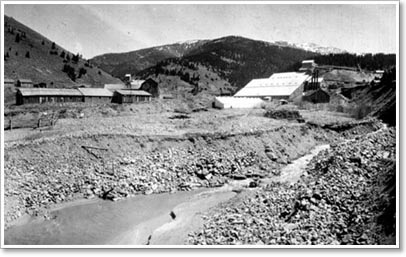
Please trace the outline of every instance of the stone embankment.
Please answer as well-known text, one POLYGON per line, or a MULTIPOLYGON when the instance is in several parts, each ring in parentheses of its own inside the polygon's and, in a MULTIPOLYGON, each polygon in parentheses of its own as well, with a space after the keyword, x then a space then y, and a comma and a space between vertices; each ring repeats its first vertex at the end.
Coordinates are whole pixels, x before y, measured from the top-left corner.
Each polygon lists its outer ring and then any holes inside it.
MULTIPOLYGON (((396 136, 395 129, 384 127, 375 132, 364 135, 359 135, 350 140, 332 145, 330 149, 321 152, 311 160, 299 182, 293 184, 285 183, 272 183, 253 191, 247 191, 231 201, 223 204, 219 207, 212 210, 205 217, 204 227, 199 231, 189 235, 189 244, 245 244, 296 245, 358 245, 395 244, 396 225, 396 136)), ((365 126, 361 126, 358 130, 365 131, 365 126)), ((356 127, 349 127, 353 131, 357 131, 356 127)))

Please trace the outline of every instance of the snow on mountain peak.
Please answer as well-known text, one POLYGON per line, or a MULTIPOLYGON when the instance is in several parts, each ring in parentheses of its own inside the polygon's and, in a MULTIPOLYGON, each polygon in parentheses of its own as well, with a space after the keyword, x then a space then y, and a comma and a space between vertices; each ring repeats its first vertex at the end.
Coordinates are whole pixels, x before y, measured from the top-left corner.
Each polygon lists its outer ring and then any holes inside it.
POLYGON ((324 55, 331 54, 349 53, 348 51, 344 50, 334 47, 326 47, 318 45, 314 43, 293 43, 285 41, 275 41, 274 44, 281 46, 291 47, 298 48, 308 51, 316 52, 324 55))

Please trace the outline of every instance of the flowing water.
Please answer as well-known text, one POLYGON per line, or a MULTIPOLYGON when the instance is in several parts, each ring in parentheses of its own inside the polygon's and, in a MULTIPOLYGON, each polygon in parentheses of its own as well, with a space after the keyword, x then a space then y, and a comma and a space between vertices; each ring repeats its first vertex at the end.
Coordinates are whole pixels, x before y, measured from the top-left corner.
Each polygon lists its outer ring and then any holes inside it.
MULTIPOLYGON (((98 200, 94 201, 83 202, 79 205, 70 206, 51 212, 52 220, 45 220, 32 219, 24 224, 14 226, 6 231, 5 236, 5 244, 10 245, 87 245, 110 244, 145 244, 149 235, 157 228, 172 220, 170 214, 177 206, 188 202, 192 203, 199 200, 202 205, 206 201, 212 201, 207 193, 205 195, 205 190, 194 190, 194 191, 148 195, 142 195, 117 202, 98 200)), ((219 199, 226 200, 235 195, 233 192, 218 192, 219 199)), ((211 207, 214 203, 208 204, 207 207, 211 207)))

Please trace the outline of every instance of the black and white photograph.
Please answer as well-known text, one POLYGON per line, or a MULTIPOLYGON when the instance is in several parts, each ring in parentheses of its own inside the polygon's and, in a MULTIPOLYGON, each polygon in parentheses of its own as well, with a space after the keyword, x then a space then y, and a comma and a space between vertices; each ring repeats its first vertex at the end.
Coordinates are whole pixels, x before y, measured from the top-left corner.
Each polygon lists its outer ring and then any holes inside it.
POLYGON ((81 2, 1 1, 1 8, 1 179, 1 248, 399 248, 399 1, 299 1, 291 2, 255 1, 113 2, 105 1, 81 2))

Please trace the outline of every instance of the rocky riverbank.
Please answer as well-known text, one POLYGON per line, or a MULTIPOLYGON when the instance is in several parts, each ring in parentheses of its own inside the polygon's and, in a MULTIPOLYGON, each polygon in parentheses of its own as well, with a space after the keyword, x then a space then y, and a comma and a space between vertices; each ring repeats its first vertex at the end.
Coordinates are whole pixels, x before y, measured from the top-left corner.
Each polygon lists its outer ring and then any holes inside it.
POLYGON ((237 198, 214 209, 206 215, 204 227, 201 231, 191 234, 188 243, 193 244, 250 244, 291 245, 319 245, 323 244, 336 245, 354 245, 395 244, 396 204, 396 137, 394 128, 388 129, 384 128, 377 132, 355 137, 351 140, 341 143, 332 145, 331 149, 323 151, 313 158, 307 168, 306 173, 299 182, 291 185, 287 183, 274 183, 263 187, 255 191, 243 193, 237 198))
POLYGON ((214 133, 191 133, 176 137, 139 137, 131 135, 96 135, 76 137, 63 137, 50 140, 35 140, 31 143, 13 144, 5 150, 5 206, 6 228, 21 216, 25 214, 48 217, 48 210, 54 206, 80 199, 97 197, 114 201, 140 194, 147 194, 191 190, 196 188, 221 186, 228 180, 254 177, 258 178, 278 173, 280 167, 305 154, 316 145, 330 141, 334 132, 326 131, 303 124, 294 124, 268 130, 247 132, 236 134, 214 133))
MULTIPOLYGON (((265 130, 237 133, 191 133, 180 136, 172 136, 139 137, 132 135, 108 134, 73 137, 61 137, 48 140, 36 140, 32 142, 14 143, 7 147, 5 153, 5 221, 6 228, 24 214, 49 218, 48 211, 55 206, 79 199, 99 197, 103 199, 115 201, 136 195, 191 190, 196 188, 221 186, 229 180, 251 178, 260 178, 279 174, 280 168, 295 159, 305 154, 316 145, 340 140, 340 133, 307 124, 293 124, 265 130)), ((376 128, 371 126, 371 130, 376 128)))

